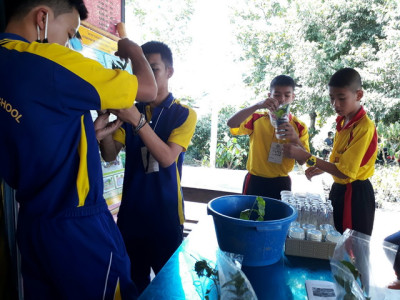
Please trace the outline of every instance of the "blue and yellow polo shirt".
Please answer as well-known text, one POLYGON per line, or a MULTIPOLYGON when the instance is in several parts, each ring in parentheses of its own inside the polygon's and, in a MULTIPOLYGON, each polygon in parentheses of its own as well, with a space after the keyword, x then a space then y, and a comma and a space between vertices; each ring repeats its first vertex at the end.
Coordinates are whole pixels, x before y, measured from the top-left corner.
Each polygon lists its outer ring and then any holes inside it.
MULTIPOLYGON (((295 162, 294 159, 283 157, 281 164, 270 162, 268 160, 270 150, 272 142, 279 143, 283 143, 277 139, 275 135, 275 130, 270 121, 268 112, 257 112, 249 116, 245 121, 241 123, 239 128, 231 128, 230 132, 234 135, 249 135, 250 143, 248 158, 246 167, 250 174, 267 178, 281 177, 288 176, 289 172, 293 170, 295 162)), ((301 142, 307 151, 309 151, 309 137, 307 127, 305 124, 294 116, 290 115, 289 122, 294 128, 298 134, 301 142)))
POLYGON ((79 213, 79 208, 98 205, 104 207, 102 173, 97 142, 90 110, 127 108, 133 105, 138 87, 137 78, 125 71, 106 69, 98 62, 84 57, 79 53, 57 44, 30 43, 18 35, 3 33, 0 37, 0 126, 0 176, 12 187, 17 190, 16 198, 21 205, 20 212, 27 207, 31 213, 46 214, 57 214, 71 208, 72 214, 79 213))
MULTIPOLYGON (((125 237, 130 235, 137 236, 145 236, 150 232, 154 233, 161 232, 166 233, 184 223, 183 200, 181 184, 182 166, 185 152, 181 153, 173 164, 166 168, 159 166, 158 170, 146 173, 146 168, 151 155, 138 135, 134 135, 131 124, 124 124, 121 129, 114 134, 114 139, 126 146, 126 161, 122 200, 118 216, 118 225, 125 237)), ((165 142, 172 142, 181 146, 186 150, 194 133, 197 119, 195 111, 175 99, 171 93, 151 114, 150 105, 140 103, 136 104, 140 112, 146 114, 148 122, 160 139, 165 142)))
POLYGON ((333 178, 336 183, 345 184, 350 183, 356 180, 365 180, 372 176, 374 172, 377 153, 377 132, 374 124, 367 115, 362 106, 358 112, 349 123, 344 126, 344 117, 337 117, 336 122, 337 122, 335 138, 333 148, 330 157, 330 162, 335 164, 339 171, 349 177, 347 179, 343 179, 333 176, 333 178))

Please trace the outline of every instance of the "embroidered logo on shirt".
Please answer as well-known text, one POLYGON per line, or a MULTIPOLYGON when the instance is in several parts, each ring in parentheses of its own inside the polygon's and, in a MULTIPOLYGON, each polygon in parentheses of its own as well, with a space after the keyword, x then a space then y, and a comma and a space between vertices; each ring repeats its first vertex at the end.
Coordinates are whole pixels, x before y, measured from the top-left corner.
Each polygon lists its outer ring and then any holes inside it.
POLYGON ((13 117, 17 123, 20 123, 20 120, 22 116, 17 109, 13 108, 13 106, 5 100, 4 99, 0 97, 0 107, 2 108, 12 116, 10 117, 13 117))

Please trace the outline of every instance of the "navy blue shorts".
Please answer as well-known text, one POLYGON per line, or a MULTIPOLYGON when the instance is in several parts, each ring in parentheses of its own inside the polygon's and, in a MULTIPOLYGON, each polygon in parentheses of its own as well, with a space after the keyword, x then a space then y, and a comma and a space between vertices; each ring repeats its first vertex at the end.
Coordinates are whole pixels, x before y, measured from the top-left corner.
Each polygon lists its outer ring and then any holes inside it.
POLYGON ((394 244, 399 245, 399 247, 395 258, 394 265, 394 269, 399 280, 400 280, 400 231, 398 232, 393 234, 385 238, 385 241, 387 241, 394 244))
POLYGON ((370 235, 372 234, 375 212, 375 199, 373 187, 369 180, 362 181, 358 180, 346 185, 343 184, 333 183, 329 196, 329 198, 332 202, 334 218, 334 223, 336 230, 342 233, 348 228, 352 229, 365 234, 370 235))
POLYGON ((281 199, 280 192, 283 190, 291 190, 291 179, 289 176, 283 177, 267 178, 254 175, 247 173, 244 181, 242 193, 245 195, 251 195, 262 196, 271 198, 276 199, 281 199))
POLYGON ((51 218, 40 216, 31 217, 21 206, 18 222, 18 244, 20 249, 22 261, 22 271, 25 300, 36 299, 46 300, 63 299, 73 300, 107 299, 111 300, 121 295, 122 299, 137 299, 137 290, 130 277, 130 262, 120 233, 106 205, 103 204, 97 207, 84 207, 71 209, 62 216, 51 218))
POLYGON ((183 226, 178 224, 171 225, 172 220, 168 223, 163 222, 159 224, 159 230, 150 230, 150 228, 144 225, 140 229, 139 227, 140 232, 137 232, 137 228, 129 224, 129 221, 125 219, 126 222, 121 222, 122 218, 118 218, 118 225, 121 231, 131 262, 131 275, 140 295, 150 282, 150 278, 151 268, 157 274, 181 244, 183 240, 183 226))

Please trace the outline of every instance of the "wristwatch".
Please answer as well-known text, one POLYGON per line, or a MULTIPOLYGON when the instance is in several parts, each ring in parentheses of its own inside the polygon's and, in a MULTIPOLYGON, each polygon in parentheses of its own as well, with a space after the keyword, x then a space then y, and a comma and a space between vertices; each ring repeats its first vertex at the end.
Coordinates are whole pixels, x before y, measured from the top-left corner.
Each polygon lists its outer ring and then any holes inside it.
POLYGON ((306 163, 307 167, 311 167, 315 166, 317 161, 316 162, 316 157, 313 155, 312 155, 307 159, 306 163))

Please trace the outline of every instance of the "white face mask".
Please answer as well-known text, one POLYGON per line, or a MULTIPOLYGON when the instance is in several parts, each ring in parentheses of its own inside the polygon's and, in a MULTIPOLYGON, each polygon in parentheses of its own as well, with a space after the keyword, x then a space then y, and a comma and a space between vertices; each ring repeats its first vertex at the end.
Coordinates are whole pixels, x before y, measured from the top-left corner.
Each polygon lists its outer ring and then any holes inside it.
POLYGON ((37 26, 37 36, 38 34, 37 42, 40 43, 48 43, 47 33, 48 31, 47 32, 48 26, 48 12, 46 15, 45 33, 45 35, 43 41, 40 40, 40 29, 38 25, 37 26))

